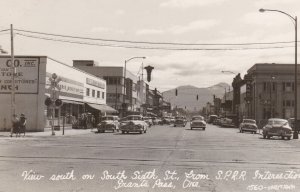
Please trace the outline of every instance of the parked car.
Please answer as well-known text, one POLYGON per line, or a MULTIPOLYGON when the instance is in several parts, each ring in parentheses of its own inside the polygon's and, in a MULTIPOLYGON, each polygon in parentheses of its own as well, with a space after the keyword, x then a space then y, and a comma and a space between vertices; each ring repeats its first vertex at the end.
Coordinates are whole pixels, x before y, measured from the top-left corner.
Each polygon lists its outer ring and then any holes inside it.
POLYGON ((148 124, 144 121, 142 116, 140 115, 129 115, 121 121, 120 129, 122 133, 122 134, 132 132, 139 132, 140 134, 145 133, 147 132, 148 128, 148 124))
POLYGON ((287 138, 289 140, 291 139, 292 133, 292 129, 289 124, 287 120, 278 118, 272 118, 270 119, 269 119, 267 124, 263 127, 263 138, 268 138, 268 139, 274 136, 277 136, 282 138, 283 139, 287 138))
POLYGON ((252 119, 243 119, 243 120, 239 127, 241 133, 246 132, 258 133, 257 132, 257 128, 258 130, 257 126, 256 121, 252 119))
POLYGON ((148 125, 150 128, 153 124, 153 120, 152 117, 146 117, 148 116, 142 118, 144 119, 144 120, 148 125))
POLYGON ((111 132, 119 131, 119 120, 118 116, 105 116, 101 118, 101 122, 97 125, 97 128, 98 132, 102 133, 106 131, 106 130, 113 131, 111 132))
POLYGON ((207 122, 207 123, 211 124, 214 120, 218 118, 218 116, 216 115, 209 115, 207 122))
MULTIPOLYGON (((293 118, 289 118, 288 120, 289 124, 293 131, 295 131, 295 129, 294 125, 295 119, 293 118)), ((300 123, 300 119, 297 119, 297 124, 298 130, 299 132, 300 123)))
POLYGON ((204 131, 206 128, 206 123, 203 116, 193 116, 190 123, 190 127, 191 129, 196 128, 202 128, 204 131))
POLYGON ((221 118, 220 122, 220 126, 223 127, 235 127, 234 123, 233 123, 232 119, 228 118, 221 118))
POLYGON ((185 127, 186 123, 185 119, 182 117, 176 117, 174 123, 174 127, 180 127, 178 126, 185 127))

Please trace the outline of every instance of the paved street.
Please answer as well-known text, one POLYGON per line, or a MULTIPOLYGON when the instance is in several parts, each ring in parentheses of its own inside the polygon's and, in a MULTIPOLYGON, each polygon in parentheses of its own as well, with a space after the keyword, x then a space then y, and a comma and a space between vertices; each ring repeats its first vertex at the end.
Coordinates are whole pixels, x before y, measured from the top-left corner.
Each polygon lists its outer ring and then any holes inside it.
POLYGON ((208 125, 205 131, 201 130, 190 130, 188 123, 185 128, 181 127, 173 127, 168 125, 151 127, 146 134, 95 133, 87 131, 77 135, 55 136, 48 135, 19 138, 0 137, 0 191, 10 192, 20 191, 29 192, 36 191, 63 192, 98 191, 189 191, 212 191, 216 192, 231 191, 300 191, 300 185, 300 144, 299 140, 262 139, 260 134, 239 133, 237 128, 222 128, 212 125, 208 125))

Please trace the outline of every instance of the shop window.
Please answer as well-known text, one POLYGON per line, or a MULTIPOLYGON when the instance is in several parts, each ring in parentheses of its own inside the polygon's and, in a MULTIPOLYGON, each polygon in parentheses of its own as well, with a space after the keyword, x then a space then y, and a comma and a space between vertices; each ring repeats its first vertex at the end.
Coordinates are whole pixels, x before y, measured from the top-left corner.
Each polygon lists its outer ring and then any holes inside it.
POLYGON ((95 97, 95 90, 92 90, 92 97, 95 97))
POLYGON ((86 88, 86 96, 90 96, 90 89, 88 88, 86 88))
POLYGON ((265 81, 263 84, 263 91, 266 91, 267 89, 267 83, 265 81))

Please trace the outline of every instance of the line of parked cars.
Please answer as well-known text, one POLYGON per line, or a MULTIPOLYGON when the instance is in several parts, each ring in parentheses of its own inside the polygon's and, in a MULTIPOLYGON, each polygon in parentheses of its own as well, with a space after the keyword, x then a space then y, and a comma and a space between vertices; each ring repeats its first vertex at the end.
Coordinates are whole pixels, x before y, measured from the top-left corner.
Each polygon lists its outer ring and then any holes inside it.
POLYGON ((152 126, 156 122, 150 117, 144 117, 140 115, 130 115, 121 119, 118 116, 108 115, 101 118, 101 122, 97 125, 97 129, 99 133, 103 133, 107 131, 115 132, 115 131, 119 132, 120 130, 122 134, 127 133, 133 132, 137 132, 141 134, 147 132, 148 128, 152 126))
POLYGON ((223 127, 235 127, 234 123, 232 119, 225 117, 218 118, 220 117, 216 118, 212 121, 212 124, 217 125, 223 127))
MULTIPOLYGON (((263 138, 267 138, 269 139, 276 136, 281 138, 290 140, 293 134, 294 124, 294 118, 291 118, 287 120, 286 119, 276 118, 270 118, 262 128, 262 132, 263 138)), ((243 119, 239 126, 239 131, 242 133, 246 132, 250 132, 254 134, 257 133, 258 129, 257 122, 253 119, 243 119)), ((220 118, 215 115, 213 115, 207 119, 211 122, 210 123, 224 127, 234 127, 234 125, 231 119, 227 118, 220 118)))
MULTIPOLYGON (((262 131, 263 138, 267 138, 269 139, 274 136, 280 137, 283 139, 287 138, 286 139, 290 140, 293 134, 293 131, 291 126, 288 120, 277 118, 270 118, 265 126, 263 126, 262 131)), ((245 132, 249 131, 247 132, 257 133, 258 128, 257 127, 256 121, 252 119, 243 119, 242 123, 241 123, 239 128, 241 133, 245 132)))

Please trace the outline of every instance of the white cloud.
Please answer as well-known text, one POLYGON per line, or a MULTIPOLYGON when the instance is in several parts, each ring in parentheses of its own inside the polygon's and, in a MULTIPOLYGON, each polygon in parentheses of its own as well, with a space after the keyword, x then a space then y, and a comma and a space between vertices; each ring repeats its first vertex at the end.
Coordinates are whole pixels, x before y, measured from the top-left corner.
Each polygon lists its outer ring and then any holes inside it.
POLYGON ((124 10, 118 9, 120 10, 116 10, 115 13, 117 15, 122 15, 126 12, 124 10))
POLYGON ((218 4, 222 3, 227 0, 169 0, 160 4, 161 7, 167 7, 184 8, 188 8, 198 6, 204 6, 218 4))
POLYGON ((110 28, 104 27, 95 27, 91 29, 91 32, 96 33, 111 33, 122 34, 126 33, 122 30, 118 30, 110 28))
POLYGON ((197 20, 199 21, 194 21, 189 23, 189 24, 182 26, 175 26, 170 28, 170 32, 174 34, 180 34, 196 30, 203 29, 208 29, 216 25, 217 23, 217 21, 215 20, 197 20))
POLYGON ((163 30, 157 29, 143 29, 139 30, 135 33, 138 35, 145 35, 158 34, 162 34, 165 32, 163 30))
POLYGON ((255 2, 255 6, 263 8, 263 7, 266 8, 271 8, 269 7, 264 7, 267 6, 272 6, 272 8, 275 4, 278 8, 280 5, 287 4, 291 4, 291 5, 299 1, 297 0, 260 0, 255 2))

